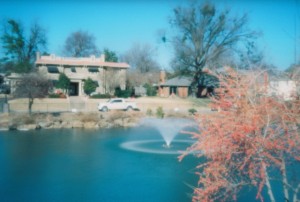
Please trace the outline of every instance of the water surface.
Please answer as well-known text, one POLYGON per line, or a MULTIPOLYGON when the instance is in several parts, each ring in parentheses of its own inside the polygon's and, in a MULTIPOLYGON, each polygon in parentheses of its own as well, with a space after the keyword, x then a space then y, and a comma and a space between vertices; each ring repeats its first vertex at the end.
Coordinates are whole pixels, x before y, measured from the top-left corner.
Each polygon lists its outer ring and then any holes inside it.
MULTIPOLYGON (((182 150, 191 143, 190 136, 178 133, 170 150, 162 147, 164 143, 159 131, 152 127, 137 127, 128 129, 82 130, 65 129, 61 130, 15 131, 0 132, 0 195, 1 201, 9 202, 62 201, 90 201, 113 202, 142 201, 161 202, 176 201, 180 202, 191 201, 192 187, 197 185, 197 177, 194 169, 199 160, 191 155, 187 156, 182 162, 178 162, 178 155, 177 150, 182 150)), ((245 188, 238 196, 238 201, 249 202, 256 201, 256 190, 245 188)), ((282 194, 282 186, 279 182, 272 184, 277 200, 284 201, 282 194)), ((297 171, 292 177, 297 180, 299 175, 297 171)), ((266 188, 262 193, 266 198, 266 188)))
MULTIPOLYGON (((186 157, 182 162, 178 162, 177 155, 165 155, 154 153, 137 152, 120 147, 123 142, 152 140, 157 141, 161 140, 159 132, 153 128, 138 127, 130 129, 84 130, 78 130, 66 129, 62 130, 16 131, 0 132, 0 191, 1 201, 191 201, 191 195, 193 191, 190 185, 196 185, 197 181, 193 169, 196 164, 195 157, 186 157)), ((175 139, 187 139, 186 135, 178 135, 175 139)))

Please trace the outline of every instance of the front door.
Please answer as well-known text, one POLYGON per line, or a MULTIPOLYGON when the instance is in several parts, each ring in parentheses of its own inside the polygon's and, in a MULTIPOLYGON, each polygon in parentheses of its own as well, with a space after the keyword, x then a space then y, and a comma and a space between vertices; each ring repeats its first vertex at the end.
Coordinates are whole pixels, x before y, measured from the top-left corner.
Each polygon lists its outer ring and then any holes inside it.
POLYGON ((170 95, 175 94, 173 95, 177 95, 177 87, 175 86, 171 86, 170 89, 170 95))
POLYGON ((79 95, 78 91, 79 93, 78 89, 79 91, 79 83, 77 82, 71 82, 70 84, 69 95, 72 96, 77 96, 79 95))

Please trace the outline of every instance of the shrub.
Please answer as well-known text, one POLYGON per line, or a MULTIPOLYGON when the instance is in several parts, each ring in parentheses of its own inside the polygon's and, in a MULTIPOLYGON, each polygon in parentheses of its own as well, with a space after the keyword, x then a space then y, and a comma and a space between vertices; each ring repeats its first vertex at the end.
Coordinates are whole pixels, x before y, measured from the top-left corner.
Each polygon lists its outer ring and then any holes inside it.
POLYGON ((70 86, 71 81, 70 80, 66 75, 67 74, 61 73, 59 74, 59 78, 55 86, 57 88, 61 89, 66 93, 68 93, 70 86))
POLYGON ((55 94, 49 94, 48 97, 51 98, 66 98, 66 95, 62 93, 58 94, 54 93, 55 94))
POLYGON ((146 92, 147 96, 156 96, 157 92, 155 87, 150 84, 147 83, 142 87, 146 88, 146 92))
POLYGON ((146 112, 147 117, 148 116, 152 116, 153 114, 152 110, 149 108, 148 108, 146 112))
POLYGON ((117 87, 115 90, 115 95, 116 97, 125 98, 131 97, 132 93, 132 89, 121 90, 120 87, 117 87))
POLYGON ((66 95, 60 92, 59 93, 55 93, 51 94, 48 95, 49 98, 66 98, 66 95))
POLYGON ((89 95, 93 92, 95 91, 98 86, 98 83, 94 81, 90 78, 88 78, 88 79, 84 81, 84 85, 83 89, 84 87, 84 92, 88 95, 89 95))
POLYGON ((49 94, 48 97, 51 98, 60 98, 60 96, 61 95, 57 94, 53 93, 55 94, 49 94))
POLYGON ((97 99, 108 98, 112 98, 113 96, 109 94, 97 94, 90 96, 90 98, 97 99))
POLYGON ((187 111, 192 115, 193 115, 198 111, 196 109, 192 108, 187 111))
POLYGON ((156 112, 156 116, 159 118, 164 118, 164 114, 165 115, 162 107, 161 106, 157 108, 156 112))

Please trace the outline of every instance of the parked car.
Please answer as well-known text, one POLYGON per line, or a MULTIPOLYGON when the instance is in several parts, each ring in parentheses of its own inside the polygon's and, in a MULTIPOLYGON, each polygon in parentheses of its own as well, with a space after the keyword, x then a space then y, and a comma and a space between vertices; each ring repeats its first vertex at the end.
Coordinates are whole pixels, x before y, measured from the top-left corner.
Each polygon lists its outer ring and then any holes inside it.
POLYGON ((109 110, 127 110, 125 111, 134 110, 138 110, 136 103, 128 101, 128 100, 121 98, 114 98, 109 100, 105 103, 99 103, 98 105, 98 109, 99 111, 103 111, 105 112, 109 110))

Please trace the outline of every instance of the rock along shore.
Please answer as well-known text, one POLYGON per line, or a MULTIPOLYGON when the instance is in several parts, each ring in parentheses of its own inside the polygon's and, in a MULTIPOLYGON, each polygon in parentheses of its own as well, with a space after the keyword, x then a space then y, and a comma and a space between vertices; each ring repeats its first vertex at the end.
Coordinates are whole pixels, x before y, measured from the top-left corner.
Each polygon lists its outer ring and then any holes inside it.
MULTIPOLYGON (((61 113, 36 113, 29 115, 28 113, 0 114, 0 131, 15 130, 26 131, 30 130, 45 129, 52 129, 73 128, 96 129, 106 128, 121 127, 132 127, 137 126, 142 118, 149 116, 155 117, 155 115, 149 114, 146 115, 145 113, 133 111, 129 112, 119 111, 112 111, 105 113, 101 112, 85 113, 80 112, 78 113, 67 112, 61 113)), ((165 114, 165 117, 192 118, 194 117, 186 113, 174 113, 170 114, 165 114)))

